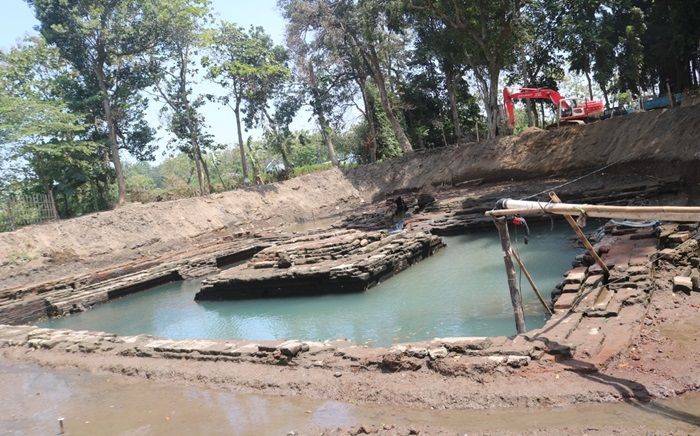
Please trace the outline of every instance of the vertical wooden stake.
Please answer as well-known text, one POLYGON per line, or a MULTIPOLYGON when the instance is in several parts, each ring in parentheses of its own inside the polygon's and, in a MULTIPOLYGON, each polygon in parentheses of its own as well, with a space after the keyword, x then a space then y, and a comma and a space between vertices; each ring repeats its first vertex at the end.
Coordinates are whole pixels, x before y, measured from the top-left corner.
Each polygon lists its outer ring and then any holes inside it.
POLYGON ((475 121, 476 135, 476 141, 477 143, 480 142, 479 135, 478 121, 475 121))
MULTIPOLYGON (((585 235, 571 215, 563 215, 566 220, 573 229, 577 235, 580 240, 598 265, 601 267, 605 274, 606 278, 609 276, 610 272, 606 265, 603 261, 598 255, 593 247, 588 240, 585 235)), ((550 192, 549 195, 553 203, 561 203, 561 201, 555 192, 550 192)))
POLYGON ((512 251, 506 218, 504 217, 492 217, 499 233, 504 257, 504 260, 511 300, 517 333, 522 335, 526 330, 522 302, 522 298, 517 283, 514 264, 512 258, 512 251))
POLYGON ((671 90, 670 84, 668 78, 666 81, 666 87, 667 93, 669 100, 669 108, 674 108, 675 104, 674 100, 674 96, 671 90))

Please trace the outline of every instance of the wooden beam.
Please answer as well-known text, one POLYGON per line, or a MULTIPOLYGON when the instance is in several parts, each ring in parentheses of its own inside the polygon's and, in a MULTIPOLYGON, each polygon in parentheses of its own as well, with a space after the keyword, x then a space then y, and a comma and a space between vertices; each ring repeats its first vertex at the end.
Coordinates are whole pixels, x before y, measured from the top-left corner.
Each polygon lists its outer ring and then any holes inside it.
POLYGON ((525 266, 516 250, 512 250, 513 256, 519 265, 526 277, 531 287, 539 300, 547 312, 551 315, 553 314, 549 306, 545 301, 540 292, 535 284, 533 279, 531 275, 525 266))
POLYGON ((650 220, 657 220, 683 222, 700 222, 700 207, 656 206, 616 206, 561 203, 505 199, 503 203, 505 208, 488 211, 484 214, 492 216, 511 216, 518 215, 527 216, 551 214, 578 216, 584 214, 588 217, 593 218, 650 220))
POLYGON ((512 249, 506 219, 493 217, 494 222, 499 233, 502 247, 507 278, 517 333, 521 334, 526 331, 522 301, 522 297, 518 288, 515 274, 515 270, 512 258, 512 249))
MULTIPOLYGON (((564 215, 564 217, 569 224, 575 232, 585 247, 598 265, 601 267, 605 274, 606 278, 609 277, 610 272, 605 263, 604 263, 588 240, 583 232, 571 215, 564 215)), ((561 203, 561 201, 555 192, 550 192, 549 195, 553 203, 561 203)))

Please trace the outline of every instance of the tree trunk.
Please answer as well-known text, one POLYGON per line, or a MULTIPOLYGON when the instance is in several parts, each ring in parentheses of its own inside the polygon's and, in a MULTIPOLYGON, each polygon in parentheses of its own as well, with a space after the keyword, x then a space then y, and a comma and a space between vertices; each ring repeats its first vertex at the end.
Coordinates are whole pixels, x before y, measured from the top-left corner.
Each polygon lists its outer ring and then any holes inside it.
POLYGON ((288 174, 291 174, 292 168, 291 162, 290 162, 287 149, 287 139, 285 138, 281 140, 280 146, 280 150, 282 157, 285 170, 288 174))
POLYGON ((454 134, 456 138, 456 142, 461 142, 463 138, 463 133, 459 117, 459 112, 457 102, 457 78, 453 66, 445 62, 444 67, 447 89, 448 98, 450 106, 451 116, 454 129, 454 134))
POLYGON ((544 121, 543 119, 541 124, 537 112, 536 108, 536 104, 535 102, 531 100, 527 100, 526 102, 526 106, 528 110, 533 117, 533 124, 535 127, 539 127, 544 128, 544 121))
POLYGON ((236 119, 237 132, 238 138, 239 147, 241 159, 242 172, 244 184, 248 184, 248 167, 246 157, 245 149, 243 141, 242 130, 240 118, 240 107, 241 99, 236 97, 236 102, 234 110, 236 119))
POLYGON ((207 194, 213 192, 210 175, 208 168, 208 166, 204 158, 203 157, 201 162, 205 177, 207 192, 207 194))
POLYGON ((606 108, 608 109, 610 108, 610 104, 608 94, 607 89, 605 86, 601 85, 600 87, 603 94, 606 108))
POLYGON ((587 71, 586 69, 585 74, 587 80, 589 92, 589 96, 591 101, 594 99, 592 89, 592 83, 589 71, 587 71))
POLYGON ((544 102, 540 102, 541 117, 542 121, 543 128, 545 128, 545 117, 544 102))
POLYGON ((116 175, 118 190, 118 200, 117 205, 120 206, 126 204, 126 188, 121 161, 120 159, 115 124, 112 113, 111 105, 105 79, 103 68, 100 62, 95 69, 102 98, 102 102, 104 113, 108 127, 108 133, 111 153, 116 175))
POLYGON ((369 62, 374 79, 378 88, 383 109, 391 125, 393 131, 400 146, 404 153, 412 152, 413 148, 400 123, 396 116, 387 91, 383 72, 382 72, 377 54, 372 46, 368 52, 369 62))
POLYGON ((358 84, 362 95, 365 108, 365 112, 364 114, 369 127, 371 138, 370 138, 368 154, 371 164, 377 161, 377 151, 378 147, 376 126, 374 121, 374 102, 367 89, 366 84, 366 78, 358 76, 358 84))
POLYGON ((287 173, 291 174, 292 168, 291 161, 290 163, 287 147, 287 139, 286 134, 284 137, 280 134, 279 129, 274 119, 269 114, 265 108, 262 111, 269 123, 272 130, 280 152, 282 156, 283 164, 287 173))
POLYGON ((205 187, 203 174, 202 167, 201 162, 202 164, 201 154, 198 146, 193 139, 192 149, 196 172, 199 188, 199 192, 201 196, 206 195, 205 191, 205 187))
POLYGON ((528 127, 530 127, 535 126, 537 122, 536 115, 537 114, 533 113, 532 108, 528 101, 527 100, 525 104, 526 112, 527 123, 528 127))
POLYGON ((328 150, 329 158, 333 165, 337 167, 339 163, 337 159, 330 134, 331 130, 328 122, 325 116, 321 99, 321 93, 318 87, 314 69, 312 62, 308 62, 308 76, 312 94, 313 102, 313 107, 317 117, 321 131, 322 139, 328 150))
POLYGON ((475 75, 481 88, 481 92, 485 107, 487 117, 488 133, 488 137, 491 139, 499 135, 498 129, 500 108, 498 102, 498 84, 500 72, 500 69, 489 68, 488 72, 489 76, 488 82, 485 76, 477 69, 475 69, 475 75))
POLYGON ((253 176, 255 184, 259 185, 264 184, 260 175, 260 171, 256 155, 251 146, 250 142, 248 142, 248 149, 253 171, 253 176))
MULTIPOLYGON (((519 63, 520 63, 521 74, 523 77, 525 87, 530 87, 532 84, 527 68, 527 63, 525 50, 524 46, 521 47, 519 63)), ((530 104, 530 100, 526 100, 525 103, 527 122, 529 128, 536 124, 535 116, 533 114, 532 108, 530 104)))
POLYGON ((334 147, 331 136, 331 130, 324 116, 319 116, 319 123, 321 128, 321 132, 323 140, 327 148, 330 160, 333 166, 339 166, 339 162, 335 153, 334 147))

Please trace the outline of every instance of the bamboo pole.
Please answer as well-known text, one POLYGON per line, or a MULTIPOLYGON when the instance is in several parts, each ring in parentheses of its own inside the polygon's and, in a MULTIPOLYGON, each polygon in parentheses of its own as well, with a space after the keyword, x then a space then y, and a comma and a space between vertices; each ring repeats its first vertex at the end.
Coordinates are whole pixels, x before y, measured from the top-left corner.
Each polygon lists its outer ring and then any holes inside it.
MULTIPOLYGON (((564 217, 569 224, 575 232, 580 240, 598 265, 601 267, 604 272, 606 277, 609 277, 610 272, 606 265, 603 261, 599 256, 593 247, 590 243, 585 235, 571 215, 564 215, 564 217)), ((553 203, 560 204, 561 201, 555 192, 550 192, 549 195, 553 203)))
POLYGON ((545 301, 536 285, 535 284, 533 279, 531 275, 525 266, 516 250, 512 250, 513 256, 519 265, 526 277, 531 287, 541 303, 548 313, 551 315, 553 314, 551 310, 545 301))
POLYGON ((617 206, 563 203, 515 200, 508 199, 503 202, 505 208, 485 212, 485 214, 496 217, 517 215, 528 216, 551 214, 578 216, 583 214, 591 218, 625 219, 656 220, 683 222, 700 222, 700 207, 662 206, 617 206))
POLYGON ((522 298, 517 283, 515 273, 515 269, 511 255, 513 251, 512 250, 506 219, 493 217, 494 222, 499 233, 503 252, 504 261, 513 311, 517 333, 522 335, 526 330, 522 302, 522 298))

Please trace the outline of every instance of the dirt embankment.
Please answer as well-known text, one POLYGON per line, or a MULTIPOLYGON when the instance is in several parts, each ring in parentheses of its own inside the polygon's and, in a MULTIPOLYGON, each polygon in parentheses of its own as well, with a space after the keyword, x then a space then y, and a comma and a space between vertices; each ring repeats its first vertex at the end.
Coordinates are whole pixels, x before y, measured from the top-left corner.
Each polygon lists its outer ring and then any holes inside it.
POLYGON ((692 168, 700 159, 700 148, 696 145, 700 134, 700 106, 689 106, 668 111, 634 114, 586 126, 550 131, 532 129, 519 136, 449 147, 433 151, 416 153, 399 159, 361 167, 347 171, 332 170, 308 175, 281 183, 238 190, 206 197, 147 204, 131 204, 119 209, 0 234, 0 290, 36 281, 35 273, 59 264, 75 264, 77 268, 98 268, 147 255, 158 254, 243 231, 275 230, 281 226, 340 214, 398 191, 419 189, 425 186, 454 185, 470 179, 503 180, 558 174, 570 174, 616 162, 611 170, 624 171, 630 163, 652 163, 657 170, 692 168))
POLYGON ((513 178, 530 178, 556 174, 570 174, 615 163, 611 170, 623 171, 631 164, 655 164, 656 170, 662 171, 671 167, 677 170, 692 170, 700 160, 700 105, 671 110, 632 114, 584 126, 571 127, 550 131, 532 128, 517 136, 504 137, 497 140, 449 147, 432 152, 419 153, 387 162, 360 167, 349 172, 348 176, 363 194, 383 195, 397 189, 418 189, 427 185, 452 185, 468 180, 482 178, 490 181, 507 180, 513 178))

